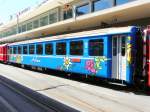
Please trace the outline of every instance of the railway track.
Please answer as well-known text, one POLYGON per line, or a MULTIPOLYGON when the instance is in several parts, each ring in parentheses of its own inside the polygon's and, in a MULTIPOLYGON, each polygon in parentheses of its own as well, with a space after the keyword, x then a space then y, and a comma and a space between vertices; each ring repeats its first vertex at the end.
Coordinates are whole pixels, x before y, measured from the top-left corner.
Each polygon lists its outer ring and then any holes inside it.
POLYGON ((0 88, 3 89, 7 90, 7 94, 5 96, 4 90, 1 90, 0 95, 0 104, 4 104, 4 106, 1 105, 0 108, 4 109, 3 110, 3 112, 20 112, 52 112, 78 112, 78 111, 70 107, 56 101, 40 94, 25 87, 16 83, 16 82, 10 80, 1 76, 0 77, 0 88), (19 103, 18 102, 22 100, 25 100, 22 102, 26 102, 27 104, 23 104, 26 108, 27 106, 28 108, 27 103, 30 107, 34 106, 33 107, 32 111, 31 110, 27 110, 30 108, 23 109, 23 111, 18 109, 20 108, 22 104, 16 106, 13 102, 19 103), (18 101, 17 102, 16 96, 20 97, 18 101), (10 99, 12 99, 15 101, 6 101, 10 99), (11 97, 10 96, 11 93, 12 94, 11 97), (9 90, 9 94, 10 93, 9 95, 8 92, 9 90), (20 99, 21 97, 21 100, 20 99), (8 108, 10 109, 7 109, 8 108))

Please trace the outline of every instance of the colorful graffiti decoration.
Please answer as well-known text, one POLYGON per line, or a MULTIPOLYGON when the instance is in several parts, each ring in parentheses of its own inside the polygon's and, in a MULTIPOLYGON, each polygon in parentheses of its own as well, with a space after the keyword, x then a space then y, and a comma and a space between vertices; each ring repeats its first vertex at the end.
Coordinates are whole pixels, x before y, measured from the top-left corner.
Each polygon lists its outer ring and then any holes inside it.
POLYGON ((19 56, 15 55, 10 57, 11 61, 18 63, 21 63, 23 61, 23 57, 19 55, 17 55, 19 56))
POLYGON ((102 69, 102 67, 101 63, 107 61, 108 59, 104 56, 100 57, 95 57, 94 60, 92 59, 86 61, 85 66, 86 71, 87 70, 94 75, 100 70, 102 69))
POLYGON ((62 67, 60 68, 63 70, 69 70, 69 69, 71 66, 72 65, 71 60, 69 57, 64 57, 64 62, 62 67))
POLYGON ((127 43, 127 60, 130 65, 132 60, 131 57, 131 53, 132 45, 130 44, 131 38, 129 35, 128 39, 129 43, 127 43))

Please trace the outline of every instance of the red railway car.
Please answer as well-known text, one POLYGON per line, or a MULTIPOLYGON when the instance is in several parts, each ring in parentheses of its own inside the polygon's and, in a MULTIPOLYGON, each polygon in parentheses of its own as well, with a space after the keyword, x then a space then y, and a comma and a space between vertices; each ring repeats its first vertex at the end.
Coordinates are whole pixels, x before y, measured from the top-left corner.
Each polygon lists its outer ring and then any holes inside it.
POLYGON ((145 74, 147 77, 147 84, 149 88, 150 86, 150 24, 147 28, 147 29, 144 30, 144 36, 145 34, 144 39, 144 44, 145 42, 144 47, 144 57, 145 55, 144 61, 145 65, 144 63, 145 74))
POLYGON ((8 56, 7 52, 8 52, 7 44, 3 44, 1 45, 0 46, 0 61, 3 62, 7 62, 8 56))

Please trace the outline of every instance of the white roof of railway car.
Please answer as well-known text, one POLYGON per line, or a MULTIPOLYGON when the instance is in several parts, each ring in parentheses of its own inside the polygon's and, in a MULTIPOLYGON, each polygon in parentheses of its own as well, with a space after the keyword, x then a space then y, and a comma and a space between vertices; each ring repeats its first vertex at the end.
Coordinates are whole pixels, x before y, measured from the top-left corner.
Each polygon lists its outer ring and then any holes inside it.
POLYGON ((42 38, 38 39, 28 40, 14 43, 10 44, 9 45, 9 46, 14 45, 22 44, 33 43, 37 42, 50 41, 64 39, 77 38, 90 36, 101 35, 113 34, 128 33, 132 31, 130 30, 134 27, 132 26, 128 26, 130 27, 117 27, 111 28, 101 29, 95 30, 85 31, 73 33, 60 35, 47 37, 42 38))

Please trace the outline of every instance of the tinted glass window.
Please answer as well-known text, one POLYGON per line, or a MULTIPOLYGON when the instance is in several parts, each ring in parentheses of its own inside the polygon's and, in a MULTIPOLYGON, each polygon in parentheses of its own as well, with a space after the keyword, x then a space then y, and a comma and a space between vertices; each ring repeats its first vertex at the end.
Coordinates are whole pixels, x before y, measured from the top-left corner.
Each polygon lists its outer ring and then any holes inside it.
POLYGON ((40 55, 43 54, 43 44, 38 44, 36 49, 36 53, 40 55))
POLYGON ((72 18, 73 14, 72 13, 72 9, 68 9, 70 10, 64 11, 64 20, 67 19, 72 18))
POLYGON ((27 54, 27 46, 23 46, 23 54, 27 54))
POLYGON ((51 24, 57 22, 57 13, 53 13, 49 15, 49 24, 51 24))
POLYGON ((48 24, 48 16, 46 16, 40 19, 40 26, 44 26, 48 24))
POLYGON ((22 47, 20 45, 18 48, 18 54, 21 54, 22 50, 22 47))
POLYGON ((113 0, 97 0, 93 1, 93 5, 92 3, 93 7, 93 11, 103 10, 104 9, 109 8, 113 6, 113 0))
POLYGON ((90 12, 90 5, 89 4, 85 4, 76 8, 76 15, 78 16, 86 14, 90 12))
POLYGON ((90 40, 89 43, 89 55, 92 56, 103 56, 104 48, 104 46, 103 39, 97 39, 95 40, 90 40))
POLYGON ((12 54, 13 52, 13 48, 11 46, 9 49, 9 54, 12 54))
POLYGON ((34 54, 35 46, 33 45, 29 45, 29 54, 34 54))
POLYGON ((134 0, 116 0, 116 5, 119 5, 127 3, 132 1, 136 1, 134 0))
POLYGON ((17 47, 13 47, 13 54, 17 54, 17 47))
POLYGON ((125 52, 126 44, 126 37, 122 37, 121 40, 122 42, 121 45, 122 43, 121 48, 121 52, 122 56, 125 56, 125 52))
POLYGON ((117 54, 117 37, 114 37, 113 40, 113 56, 116 56, 117 54))
POLYGON ((27 26, 27 30, 32 30, 32 22, 30 23, 28 23, 27 26))
POLYGON ((50 55, 54 54, 53 53, 53 44, 49 43, 45 45, 45 54, 50 55))
POLYGON ((22 25, 22 32, 26 31, 26 25, 22 25))
POLYGON ((39 26, 39 20, 35 20, 33 23, 33 28, 38 28, 39 26))
POLYGON ((75 42, 70 42, 70 54, 73 55, 83 55, 83 41, 73 41, 75 42))
POLYGON ((59 55, 66 55, 66 43, 62 42, 63 43, 57 43, 56 46, 56 54, 59 55))
POLYGON ((23 32, 22 31, 22 27, 20 25, 19 27, 19 33, 23 32))

